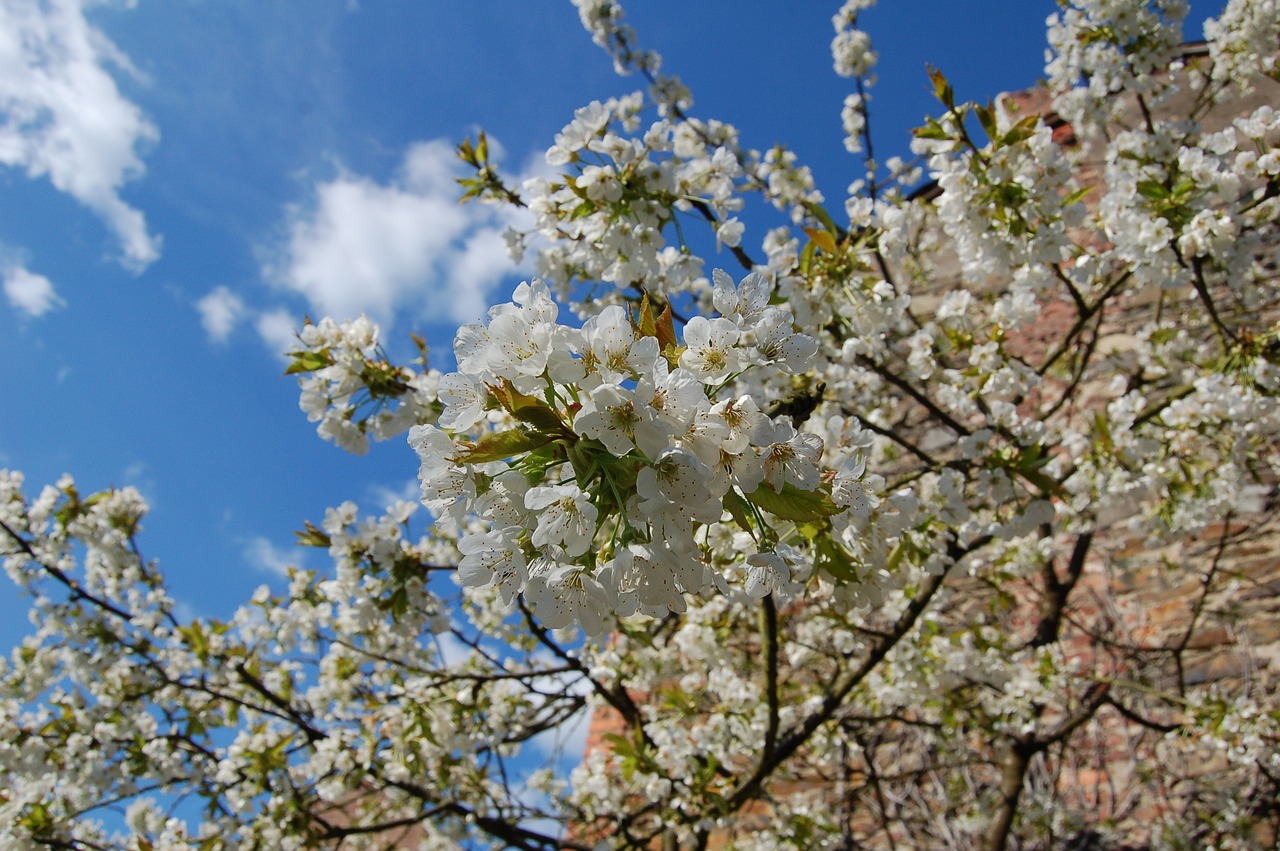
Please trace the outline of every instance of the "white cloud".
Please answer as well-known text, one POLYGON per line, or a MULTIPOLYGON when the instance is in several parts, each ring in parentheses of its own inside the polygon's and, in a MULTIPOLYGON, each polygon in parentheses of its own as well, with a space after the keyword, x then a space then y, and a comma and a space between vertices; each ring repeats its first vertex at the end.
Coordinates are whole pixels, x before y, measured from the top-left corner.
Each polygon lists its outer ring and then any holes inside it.
POLYGON ((195 306, 200 315, 201 323, 212 343, 226 343, 235 328, 243 324, 251 324, 264 344, 273 352, 283 357, 289 352, 298 348, 297 330, 301 325, 302 319, 287 308, 257 309, 249 306, 241 296, 225 286, 219 286, 197 301, 195 306))
POLYGON ((160 491, 157 481, 153 475, 148 463, 141 460, 135 460, 126 465, 120 476, 115 480, 122 484, 134 487, 152 509, 156 508, 160 491))
POLYGON ((219 286, 195 303, 201 318, 201 322, 211 341, 221 343, 226 341, 237 324, 246 317, 246 308, 242 299, 225 286, 219 286))
POLYGON ((30 271, 20 264, 12 263, 0 268, 0 274, 3 278, 3 290, 10 304, 15 308, 31 316, 37 317, 66 303, 57 295, 52 283, 47 277, 30 271))
POLYGON ((277 548, 268 538, 261 536, 256 536, 247 541, 243 550, 245 557, 254 568, 283 577, 288 576, 288 568, 299 566, 299 560, 292 557, 294 551, 290 549, 277 548))
POLYGON ((447 667, 460 666, 475 653, 474 649, 461 640, 458 636, 450 632, 440 632, 433 635, 440 658, 440 665, 447 667))
MULTIPOLYGON (((530 740, 530 744, 544 757, 559 765, 562 771, 581 762, 588 741, 593 712, 592 704, 588 701, 586 705, 556 727, 538 734, 530 740)), ((586 696, 592 693, 592 685, 587 677, 574 673, 561 672, 536 678, 531 683, 536 691, 545 694, 565 693, 586 696)), ((551 669, 559 666, 559 661, 548 652, 539 652, 534 656, 551 669)))
POLYGON ((403 481, 398 487, 378 484, 371 485, 368 489, 369 496, 368 501, 369 506, 378 510, 386 510, 397 503, 406 502, 418 504, 420 500, 421 491, 417 477, 403 481))
POLYGON ((297 328, 300 324, 299 319, 283 308, 261 313, 256 322, 256 328, 261 339, 272 351, 283 356, 289 351, 298 348, 299 344, 296 335, 297 328))
POLYGON ((556 727, 533 736, 530 742, 544 757, 554 757, 563 759, 570 764, 575 764, 581 761, 586 749, 593 712, 590 703, 556 727))
POLYGON ((119 191, 125 182, 140 175, 144 169, 137 148, 158 138, 158 132, 137 107, 121 94, 106 65, 139 78, 127 57, 85 19, 85 7, 100 0, 53 0, 49 2, 0 2, 0 164, 25 169, 30 178, 47 177, 55 188, 70 195, 101 217, 119 240, 123 265, 139 272, 159 256, 159 239, 148 233, 143 214, 120 199, 119 191))
MULTIPOLYGON (((459 322, 477 321, 483 318, 490 304, 489 292, 490 286, 512 272, 514 267, 506 251, 506 243, 500 230, 492 228, 483 228, 470 234, 448 259, 445 279, 456 284, 451 287, 451 317, 459 322)), ((509 294, 500 294, 504 301, 509 294)))
POLYGON ((409 148, 397 177, 385 185, 349 172, 316 186, 312 205, 290 210, 287 242, 264 274, 279 285, 303 295, 317 313, 343 319, 364 313, 385 324, 402 312, 453 322, 478 320, 494 286, 519 270, 507 257, 500 233, 515 220, 511 212, 480 204, 459 205, 456 177, 462 174, 451 144, 434 139, 409 148))

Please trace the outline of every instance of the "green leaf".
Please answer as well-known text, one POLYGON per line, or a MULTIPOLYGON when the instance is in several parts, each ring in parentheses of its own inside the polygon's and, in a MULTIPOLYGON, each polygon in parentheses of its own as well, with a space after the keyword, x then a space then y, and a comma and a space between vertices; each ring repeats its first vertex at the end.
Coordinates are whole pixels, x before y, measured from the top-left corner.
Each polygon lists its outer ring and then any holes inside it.
MULTIPOLYGON (((900 540, 893 548, 887 561, 887 567, 890 572, 896 572, 901 565, 907 554, 908 545, 905 540, 900 540)), ((908 599, 913 599, 915 595, 909 586, 906 590, 908 599)))
POLYGON ((331 365, 332 361, 327 349, 318 352, 310 351, 303 351, 290 353, 292 361, 285 370, 285 375, 314 371, 331 365))
POLYGON ((928 65, 927 72, 934 87, 934 91, 936 98, 949 109, 953 109, 955 105, 954 96, 954 90, 945 77, 937 68, 928 65))
POLYGON ((1019 470, 1020 475, 1029 482, 1034 485, 1047 495, 1054 496, 1061 496, 1063 492, 1061 485, 1052 477, 1039 470, 1031 469, 1033 470, 1019 470))
POLYGON ((815 566, 842 584, 858 581, 859 576, 852 557, 842 545, 829 536, 821 536, 815 540, 815 566))
POLYGON ((672 310, 669 301, 657 319, 655 325, 655 334, 659 342, 660 351, 664 351, 670 348, 675 348, 679 345, 675 330, 672 310))
POLYGON ((1095 442, 1101 449, 1104 453, 1109 454, 1114 450, 1114 442, 1111 434, 1108 420, 1104 412, 1097 412, 1094 417, 1094 422, 1095 442))
POLYGON ((655 320, 652 313, 652 308, 647 291, 642 295, 642 301, 636 317, 632 321, 633 331, 637 339, 645 337, 657 337, 657 329, 655 320))
POLYGON ((1088 186, 1077 189, 1063 197, 1063 206, 1071 206, 1084 200, 1094 190, 1094 186, 1088 186))
POLYGON ((196 656, 201 663, 207 663, 209 656, 208 640, 200 621, 193 621, 188 627, 178 627, 177 631, 182 638, 184 643, 196 656))
POLYGON ((532 451, 545 445, 551 441, 552 437, 546 434, 526 432, 518 428, 506 431, 490 433, 474 443, 467 446, 461 453, 460 459, 469 463, 477 464, 500 460, 532 451))
POLYGON ((560 434, 564 432, 564 424, 559 415, 554 409, 542 404, 523 406, 512 413, 517 419, 534 427, 536 431, 548 435, 560 434))
POLYGON ((298 539, 298 544, 302 546, 308 546, 326 548, 330 546, 331 540, 329 535, 309 521, 304 521, 304 530, 293 532, 298 539))
POLYGON ((457 145, 455 149, 458 157, 467 164, 478 168, 479 164, 473 147, 470 138, 466 137, 462 142, 457 145))
POLYGON ((812 261, 816 253, 817 245, 814 241, 810 241, 805 244, 801 254, 799 266, 800 272, 804 275, 808 275, 812 266, 812 261))
POLYGON ((731 488, 725 496, 723 502, 724 508, 730 513, 734 520, 744 531, 753 532, 754 528, 749 518, 750 504, 738 492, 736 488, 731 488))
POLYGON ((1034 135, 1039 123, 1039 116, 1032 115, 1019 121, 1001 136, 999 141, 1002 146, 1010 146, 1026 140, 1034 135))
POLYGON ((842 509, 833 502, 829 495, 819 490, 804 491, 787 482, 780 492, 775 492, 766 484, 762 484, 754 491, 746 496, 747 500, 764 510, 780 518, 800 523, 819 521, 839 513, 842 509))
POLYGON ((558 413, 538 398, 523 393, 516 389, 509 379, 504 378, 500 384, 486 385, 496 403, 518 420, 534 426, 538 431, 553 435, 564 434, 566 430, 563 421, 558 413))
POLYGON ((919 127, 912 130, 913 136, 921 139, 950 140, 953 136, 946 130, 934 118, 928 118, 924 127, 919 127))
POLYGON ((1167 187, 1161 182, 1152 180, 1137 181, 1136 187, 1137 191, 1143 196, 1154 201, 1161 201, 1169 198, 1170 193, 1167 187))
POLYGON ((815 202, 806 200, 802 203, 807 212, 820 222, 833 237, 839 236, 840 230, 828 212, 819 204, 815 202))
POLYGON ((989 101, 986 106, 978 105, 974 105, 974 111, 982 127, 988 138, 993 140, 997 137, 998 127, 993 106, 989 101))
POLYGON ((407 590, 403 587, 398 587, 391 594, 380 608, 391 613, 396 618, 402 618, 409 610, 410 602, 407 590))
POLYGON ((1036 469, 1045 465, 1050 459, 1045 455, 1042 444, 1035 444, 1025 449, 1019 453, 1016 459, 1016 467, 1021 471, 1036 469))

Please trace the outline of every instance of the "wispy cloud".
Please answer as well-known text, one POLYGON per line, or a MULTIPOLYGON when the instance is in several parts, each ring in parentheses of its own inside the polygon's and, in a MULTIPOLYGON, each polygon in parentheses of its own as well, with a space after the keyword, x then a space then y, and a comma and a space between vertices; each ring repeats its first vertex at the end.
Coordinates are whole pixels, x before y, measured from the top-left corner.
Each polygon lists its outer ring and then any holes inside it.
POLYGON ((0 276, 4 293, 11 306, 34 318, 66 304, 56 292, 52 282, 45 276, 32 272, 17 262, 0 262, 0 276))
POLYGON ((420 495, 420 485, 417 478, 404 480, 400 485, 394 486, 379 484, 370 485, 368 489, 368 503, 371 508, 385 510, 401 502, 419 503, 420 495))
MULTIPOLYGON (((574 715, 556 727, 534 736, 530 743, 544 756, 561 760, 568 765, 574 765, 581 761, 588 737, 592 713, 589 703, 574 715)), ((586 696, 592 692, 591 682, 585 677, 574 674, 558 673, 534 679, 537 690, 546 694, 564 692, 586 696)), ((543 664, 554 667, 558 661, 545 654, 540 654, 543 664)))
POLYGON ((159 483, 154 471, 149 463, 140 459, 136 459, 124 467, 116 482, 121 485, 130 486, 139 491, 149 506, 153 509, 157 507, 161 492, 159 483))
POLYGON ((225 344, 237 327, 248 324, 255 329, 258 336, 270 351, 282 357, 299 345, 296 334, 301 322, 300 318, 293 312, 281 307, 260 309, 249 306, 241 295, 224 286, 218 286, 194 303, 208 339, 212 344, 225 344))
POLYGON ((496 284, 519 270, 507 257, 501 234, 519 214, 480 204, 460 205, 456 177, 461 174, 452 145, 440 139, 417 143, 408 150, 396 178, 384 184, 348 171, 316 185, 311 202, 288 210, 287 237, 264 273, 274 284, 303 295, 317 313, 343 319, 365 313, 383 324, 404 313, 450 323, 479 319, 496 284))
POLYGON ((297 348, 299 344, 296 335, 297 329, 301 323, 295 314, 282 308, 262 312, 256 318, 256 329, 261 339, 271 351, 283 357, 289 351, 297 348))
POLYGON ((158 132, 137 106, 121 94, 107 66, 141 80, 127 57, 86 19, 85 8, 97 0, 55 0, 46 3, 0 2, 0 163, 25 170, 31 178, 47 177, 54 187, 68 194, 102 218, 120 243, 122 264, 138 272, 159 257, 160 240, 148 232, 143 214, 120 199, 122 185, 145 170, 137 149, 158 138, 158 132))
POLYGON ((296 549, 278 547, 267 538, 262 536, 256 536, 247 540, 243 550, 246 560, 256 569, 282 577, 287 576, 289 568, 300 566, 296 549))
POLYGON ((196 307, 201 317, 201 322, 210 340, 217 343, 225 343, 240 320, 246 319, 247 312, 243 299, 224 286, 219 286, 197 301, 196 307))

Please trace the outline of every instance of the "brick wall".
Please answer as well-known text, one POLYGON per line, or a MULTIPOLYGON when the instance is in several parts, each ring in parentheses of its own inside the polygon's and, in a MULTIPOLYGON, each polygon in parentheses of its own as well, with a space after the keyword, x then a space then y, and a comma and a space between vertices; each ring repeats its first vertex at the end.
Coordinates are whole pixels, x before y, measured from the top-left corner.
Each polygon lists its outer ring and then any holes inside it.
MULTIPOLYGON (((1057 640, 1080 665, 1080 682, 1107 691, 1106 683, 1124 683, 1061 747, 1042 754, 1028 772, 1024 788, 1025 818, 1035 818, 1035 795, 1053 796, 1080 815, 1077 823, 1048 827, 1044 848, 1143 848, 1158 844, 1161 818, 1210 818, 1217 803, 1204 790, 1218 790, 1261 813, 1253 838, 1258 847, 1275 847, 1279 812, 1273 799, 1250 801, 1250 790, 1232 788, 1240 776, 1219 749, 1173 730, 1186 715, 1179 698, 1196 691, 1235 696, 1269 691, 1280 668, 1280 525, 1272 488, 1259 488, 1257 510, 1194 536, 1156 546, 1127 531, 1122 515, 1096 535, 1067 608, 1057 640), (1122 846, 1103 845, 1095 827, 1125 838, 1122 846)), ((927 798, 929 786, 921 780, 935 745, 905 722, 880 725, 877 741, 852 746, 844 777, 806 777, 803 768, 768 791, 768 795, 719 826, 708 847, 734 847, 735 838, 769 822, 771 799, 810 794, 826 800, 847 826, 849 848, 933 847, 938 835, 913 828, 911 805, 927 813, 929 802, 898 803, 884 798, 897 792, 886 776, 912 777, 927 798)), ((1148 314, 1155 294, 1139 292, 1109 312, 1098 332, 1098 350, 1121 358, 1135 344, 1134 329, 1148 314)), ((1011 632, 1029 640, 1047 585, 1036 576, 1004 588, 1016 603, 1001 623, 1011 632)), ((1038 324, 1009 345, 1028 354, 1053 346, 1075 319, 1075 309, 1066 301, 1047 305, 1038 324)), ((1041 88, 1005 95, 1004 106, 1013 113, 1044 115, 1060 145, 1078 146, 1075 130, 1051 112, 1051 97, 1041 88)), ((1280 84, 1273 83, 1208 112, 1202 124, 1212 131, 1265 103, 1280 104, 1280 84)), ((609 752, 609 736, 626 731, 622 717, 607 707, 596 711, 588 742, 588 753, 609 752)), ((964 284, 958 270, 936 276, 913 303, 928 309, 944 292, 964 284)), ((991 591, 979 581, 958 577, 954 600, 972 599, 974 611, 990 605, 991 591)), ((1082 151, 1079 175, 1085 181, 1099 179, 1102 151, 1082 151)), ((985 763, 964 776, 975 785, 999 783, 998 768, 985 763)), ((974 740, 972 750, 990 763, 992 743, 974 740)), ((1188 91, 1163 106, 1186 113, 1188 91)), ((1205 51, 1192 45, 1186 53, 1190 62, 1204 61, 1205 51)), ((1085 407, 1102 389, 1084 386, 1085 407)), ((963 620, 970 612, 955 610, 945 617, 963 620)), ((1080 701, 1097 695, 1082 688, 1080 701)))

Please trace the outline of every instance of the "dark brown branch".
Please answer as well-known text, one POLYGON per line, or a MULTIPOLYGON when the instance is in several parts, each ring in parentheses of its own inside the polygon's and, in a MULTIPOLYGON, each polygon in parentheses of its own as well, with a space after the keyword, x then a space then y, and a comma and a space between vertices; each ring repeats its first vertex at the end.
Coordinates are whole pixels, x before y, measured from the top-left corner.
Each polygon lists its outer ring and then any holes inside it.
POLYGON ((1040 647, 1056 642, 1059 636, 1064 613, 1069 596, 1082 574, 1086 558, 1093 539, 1093 532, 1087 532, 1078 536, 1068 564, 1066 578, 1059 580, 1052 559, 1046 562, 1042 572, 1045 584, 1045 590, 1036 631, 1029 643, 1030 647, 1040 647))
POLYGON ((0 527, 17 545, 23 554, 28 557, 46 573, 68 589, 74 599, 90 603, 100 610, 125 621, 132 621, 132 614, 99 597, 84 590, 78 581, 71 578, 63 571, 55 566, 45 563, 34 550, 30 543, 15 531, 4 521, 0 521, 0 527))
MULTIPOLYGON (((1046 359, 1036 371, 1038 375, 1044 376, 1057 360, 1075 348, 1076 337, 1080 334, 1092 319, 1132 276, 1132 272, 1126 271, 1111 282, 1092 306, 1082 305, 1078 310, 1077 318, 1059 345, 1046 359)), ((1059 270, 1059 274, 1065 279, 1065 275, 1059 270)))
POLYGON ((779 723, 780 702, 778 672, 778 613, 771 593, 761 601, 760 622, 762 653, 765 663, 765 689, 769 715, 761 761, 769 761, 776 746, 779 723))
POLYGON ((1094 716, 1109 694, 1110 684, 1098 682, 1090 686, 1075 713, 1061 719, 1043 734, 1032 733, 1010 738, 1001 757, 1001 780, 995 812, 983 842, 983 851, 1004 851, 1016 816, 1028 769, 1033 758, 1046 749, 1069 737, 1079 727, 1094 716))
POLYGON ((726 799, 725 812, 736 812, 759 793, 765 779, 799 750, 813 735, 816 731, 831 719, 850 694, 876 667, 896 644, 910 631, 933 597, 943 584, 944 575, 931 576, 886 637, 874 645, 863 663, 841 681, 837 681, 818 709, 808 716, 780 740, 770 759, 762 761, 756 770, 726 799))
POLYGON ((871 370, 888 382, 903 391, 941 423, 958 435, 970 435, 970 430, 964 426, 939 407, 935 402, 905 380, 893 373, 885 366, 876 362, 865 355, 859 355, 857 361, 859 365, 871 370))
MULTIPOLYGON (((928 453, 893 430, 881 427, 871 422, 859 417, 859 423, 868 430, 892 440, 904 449, 917 457, 931 468, 939 468, 940 463, 928 453)), ((857 416, 857 414, 847 406, 842 406, 841 411, 847 416, 857 416)))
POLYGON ((1037 750, 1034 742, 1024 739, 1014 739, 1009 742, 1001 761, 1001 780, 995 813, 989 825, 983 844, 984 851, 1002 851, 1006 846, 1023 789, 1026 772, 1037 750))
POLYGON ((244 662, 237 662, 234 668, 244 683, 275 707, 302 731, 311 744, 327 738, 326 734, 317 729, 288 701, 273 692, 257 677, 250 672, 244 662))

